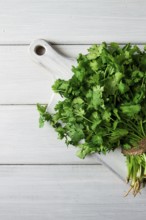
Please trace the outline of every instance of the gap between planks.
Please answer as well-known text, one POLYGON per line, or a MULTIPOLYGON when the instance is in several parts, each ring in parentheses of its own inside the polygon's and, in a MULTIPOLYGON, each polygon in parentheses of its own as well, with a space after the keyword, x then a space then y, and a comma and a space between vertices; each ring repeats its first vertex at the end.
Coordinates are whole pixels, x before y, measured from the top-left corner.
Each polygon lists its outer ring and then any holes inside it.
MULTIPOLYGON (((50 41, 46 40, 47 42, 51 43, 51 45, 58 46, 85 46, 83 45, 88 46, 93 45, 90 43, 54 43, 50 41)), ((22 46, 29 46, 31 42, 29 43, 0 43, 0 47, 3 46, 19 46, 17 47, 22 46)), ((146 43, 146 42, 133 42, 132 45, 145 45, 146 43)), ((115 42, 122 46, 123 45, 127 44, 129 42, 123 42, 113 41, 115 42)), ((45 40, 44 38, 38 38, 41 39, 45 40)), ((110 42, 106 43, 109 44, 110 44, 110 42)), ((94 42, 93 44, 95 44, 94 42)), ((97 44, 99 44, 98 42, 97 44)))
POLYGON ((64 163, 58 163, 60 164, 54 163, 55 164, 51 163, 43 163, 45 164, 38 163, 34 164, 36 163, 25 163, 27 164, 21 163, 23 164, 19 163, 18 164, 16 163, 12 164, 6 163, 2 163, 4 164, 0 164, 0 166, 102 166, 102 164, 100 163, 94 164, 90 163, 92 164, 87 163, 89 164, 81 164, 75 163, 77 164, 70 163, 64 164, 66 163, 62 164, 64 163))

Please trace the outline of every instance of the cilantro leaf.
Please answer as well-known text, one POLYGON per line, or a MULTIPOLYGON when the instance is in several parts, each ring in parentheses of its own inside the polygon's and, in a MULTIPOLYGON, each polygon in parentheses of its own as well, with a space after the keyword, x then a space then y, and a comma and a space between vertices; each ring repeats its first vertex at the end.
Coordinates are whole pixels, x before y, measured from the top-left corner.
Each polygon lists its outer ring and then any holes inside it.
POLYGON ((132 45, 129 43, 122 47, 117 43, 113 42, 109 44, 103 43, 99 45, 94 45, 89 48, 87 54, 79 54, 77 61, 77 65, 72 67, 73 76, 69 80, 57 79, 52 88, 54 92, 59 93, 63 100, 58 102, 54 108, 55 112, 54 114, 50 114, 47 110, 47 106, 36 105, 40 115, 39 122, 40 127, 44 126, 45 121, 49 121, 56 131, 60 139, 64 138, 67 145, 71 144, 79 148, 78 155, 79 157, 83 158, 87 155, 96 152, 101 153, 105 153, 115 149, 116 147, 120 146, 127 149, 136 145, 138 140, 146 134, 146 83, 146 46, 143 51, 136 45, 132 45))

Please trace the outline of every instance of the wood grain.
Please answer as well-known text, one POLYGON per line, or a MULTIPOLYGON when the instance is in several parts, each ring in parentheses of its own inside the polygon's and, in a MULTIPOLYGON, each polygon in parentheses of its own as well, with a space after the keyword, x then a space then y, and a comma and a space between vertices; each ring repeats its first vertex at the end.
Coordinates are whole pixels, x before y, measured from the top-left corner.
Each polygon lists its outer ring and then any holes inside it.
MULTIPOLYGON (((29 46, 1 46, 0 49, 0 104, 35 104, 39 102, 42 103, 48 103, 51 92, 51 85, 53 84, 52 77, 53 72, 48 71, 37 63, 34 63, 30 56, 28 49, 29 49, 29 46)), ((65 44, 61 46, 54 47, 59 51, 67 56, 76 57, 80 53, 86 53, 86 51, 89 46, 76 45, 74 46, 70 45, 66 46, 65 44)))
POLYGON ((0 175, 1 179, 0 184, 0 219, 5 220, 13 219, 17 220, 21 219, 24 220, 44 220, 48 219, 55 220, 59 219, 62 220, 74 219, 79 220, 98 220, 96 219, 105 220, 121 220, 126 219, 130 220, 145 219, 146 211, 145 207, 146 199, 144 190, 142 195, 138 195, 135 199, 132 195, 126 198, 123 197, 124 191, 127 191, 127 186, 110 172, 102 166, 90 165, 91 166, 85 165, 81 166, 75 165, 73 166, 66 166, 0 166, 0 175))
POLYGON ((67 147, 63 141, 58 140, 57 135, 54 130, 51 126, 47 125, 42 130, 38 126, 38 120, 39 116, 36 109, 36 106, 17 106, 0 106, 0 164, 87 164, 96 164, 98 163, 96 158, 89 157, 84 160, 77 158, 75 154, 77 149, 73 147, 67 147))
POLYGON ((50 126, 46 125, 44 129, 38 129, 38 114, 35 106, 36 102, 47 103, 50 95, 52 82, 51 77, 52 72, 47 71, 43 68, 32 61, 28 53, 29 43, 37 38, 43 38, 55 44, 56 49, 67 56, 76 57, 79 52, 85 53, 90 44, 99 43, 102 41, 116 41, 120 43, 130 42, 142 44, 145 43, 146 2, 143 0, 110 0, 53 0, 1 0, 0 3, 0 220, 71 220, 121 220, 125 219, 130 220, 145 219, 146 213, 145 205, 146 201, 145 190, 135 198, 131 196, 123 199, 123 194, 129 187, 103 166, 99 165, 96 158, 89 157, 83 161, 75 157, 75 148, 66 148, 64 142, 60 142, 53 130, 50 126))
MULTIPOLYGON (((14 46, 0 46, 0 104, 29 104, 44 103, 48 103, 52 91, 51 86, 53 83, 52 76, 55 72, 54 73, 47 70, 31 59, 29 52, 29 46, 14 46)), ((55 48, 57 51, 68 57, 77 57, 80 52, 86 54, 88 49, 90 45, 56 45, 55 48)))
POLYGON ((63 43, 74 43, 83 44, 105 41, 131 42, 145 42, 145 33, 146 35, 145 27, 146 17, 145 13, 146 7, 146 2, 143 0, 138 1, 138 0, 99 0, 74 0, 76 1, 68 0, 64 0, 60 1, 56 0, 42 0, 41 2, 36 0, 20 0, 22 1, 14 0, 0 0, 0 44, 9 43, 29 43, 36 38, 43 38, 58 44, 63 43))

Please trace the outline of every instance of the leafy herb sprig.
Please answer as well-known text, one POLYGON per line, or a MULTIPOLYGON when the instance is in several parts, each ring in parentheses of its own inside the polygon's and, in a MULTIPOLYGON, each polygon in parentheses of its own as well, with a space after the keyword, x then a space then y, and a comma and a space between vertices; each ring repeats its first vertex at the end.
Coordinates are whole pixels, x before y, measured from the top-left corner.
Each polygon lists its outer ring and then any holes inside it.
POLYGON ((128 171, 128 175, 127 179, 131 182, 131 189, 133 189, 133 194, 135 195, 139 192, 141 185, 145 180, 146 170, 145 172, 146 162, 146 157, 145 153, 146 149, 146 52, 135 45, 127 44, 121 48, 117 43, 106 44, 104 41, 101 45, 94 45, 88 49, 88 53, 86 55, 80 54, 77 59, 77 66, 73 66, 72 69, 73 74, 70 80, 57 79, 52 88, 54 92, 59 93, 63 100, 58 102, 54 108, 55 112, 53 115, 46 111, 46 106, 37 105, 40 116, 39 122, 41 127, 43 126, 45 121, 49 121, 50 123, 55 129, 60 139, 64 139, 66 144, 78 147, 77 156, 84 159, 86 155, 94 153, 106 153, 118 147, 121 147, 123 152, 126 156, 128 171))

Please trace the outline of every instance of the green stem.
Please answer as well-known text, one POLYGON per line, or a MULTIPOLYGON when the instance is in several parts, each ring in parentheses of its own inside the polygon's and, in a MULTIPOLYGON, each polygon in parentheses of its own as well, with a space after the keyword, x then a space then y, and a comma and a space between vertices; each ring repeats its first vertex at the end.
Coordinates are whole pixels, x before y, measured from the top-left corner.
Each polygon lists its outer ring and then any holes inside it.
POLYGON ((141 137, 140 137, 134 133, 132 133, 130 134, 136 138, 137 141, 137 139, 141 140, 141 137))
POLYGON ((127 170, 128 171, 127 178, 128 182, 130 182, 131 187, 128 193, 132 190, 133 191, 133 195, 136 196, 136 194, 140 191, 142 184, 144 184, 146 176, 146 154, 144 153, 140 155, 128 155, 126 156, 127 170))
MULTIPOLYGON (((138 130, 136 124, 131 121, 127 121, 130 123, 131 123, 132 126, 135 127, 136 131, 138 130)), ((139 133, 141 136, 143 139, 143 134, 139 133)), ((144 135, 145 137, 145 132, 144 135)), ((143 127, 143 126, 142 125, 142 127, 143 127)))
POLYGON ((83 118, 89 122, 92 123, 94 123, 85 117, 83 116, 82 116, 79 114, 76 113, 74 114, 82 118, 83 118))
POLYGON ((146 134, 145 134, 142 122, 142 121, 141 119, 140 124, 141 130, 144 136, 146 136, 146 134))
POLYGON ((130 126, 129 122, 126 123, 123 121, 120 122, 124 124, 127 126, 134 132, 139 135, 140 138, 143 138, 143 135, 138 132, 138 130, 133 127, 130 126))

